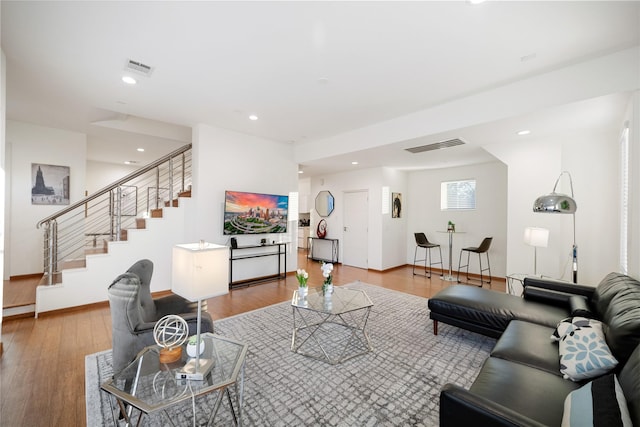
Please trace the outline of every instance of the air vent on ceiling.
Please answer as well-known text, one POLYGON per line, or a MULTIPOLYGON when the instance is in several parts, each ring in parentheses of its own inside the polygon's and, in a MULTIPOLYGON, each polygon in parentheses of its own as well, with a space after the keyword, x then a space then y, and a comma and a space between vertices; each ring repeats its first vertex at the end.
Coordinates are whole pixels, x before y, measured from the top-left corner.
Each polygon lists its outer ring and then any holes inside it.
POLYGON ((149 66, 140 62, 129 59, 125 66, 125 70, 131 71, 140 74, 150 77, 153 71, 153 67, 149 66))
POLYGON ((418 153, 452 147, 465 144, 465 142, 458 138, 449 140, 415 147, 405 149, 413 154, 418 153))

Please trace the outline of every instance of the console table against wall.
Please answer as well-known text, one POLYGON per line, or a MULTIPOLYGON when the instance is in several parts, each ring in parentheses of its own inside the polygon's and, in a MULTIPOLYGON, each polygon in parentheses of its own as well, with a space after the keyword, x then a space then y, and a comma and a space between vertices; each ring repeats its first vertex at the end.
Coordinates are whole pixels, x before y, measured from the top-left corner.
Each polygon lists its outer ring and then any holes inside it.
POLYGON ((320 238, 314 237, 309 237, 309 243, 308 247, 307 258, 312 260, 329 262, 334 263, 339 263, 339 239, 320 238), (314 250, 318 242, 326 242, 332 246, 330 247, 331 253, 331 259, 321 258, 315 255, 314 250))
POLYGON ((236 287, 247 286, 253 283, 283 278, 286 278, 287 254, 287 247, 288 242, 278 243, 258 245, 242 246, 235 248, 230 248, 229 277, 229 289, 236 287), (270 275, 234 281, 233 276, 234 263, 244 260, 248 260, 263 257, 275 257, 277 264, 277 273, 270 275))

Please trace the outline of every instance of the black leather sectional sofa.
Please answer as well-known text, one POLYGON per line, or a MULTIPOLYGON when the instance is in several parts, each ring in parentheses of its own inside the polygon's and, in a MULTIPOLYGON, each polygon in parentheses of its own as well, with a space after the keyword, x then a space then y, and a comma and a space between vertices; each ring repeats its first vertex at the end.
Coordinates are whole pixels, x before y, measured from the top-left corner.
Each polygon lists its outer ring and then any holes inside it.
MULTIPOLYGON (((574 381, 563 378, 560 368, 559 343, 552 341, 551 337, 560 321, 567 318, 585 317, 599 320, 609 349, 619 363, 613 371, 622 390, 632 425, 640 427, 640 282, 626 275, 610 273, 596 288, 534 278, 524 279, 524 296, 520 297, 465 285, 454 285, 443 290, 430 299, 428 303, 436 335, 439 321, 497 338, 497 343, 471 387, 467 390, 453 384, 444 385, 440 397, 440 426, 559 426, 570 418, 570 407, 565 411, 565 402, 585 390, 600 390, 602 384, 612 376, 604 374, 591 378, 574 381)), ((608 416, 615 405, 594 391, 593 405, 600 409, 593 410, 594 416, 608 416), (612 407, 606 410, 601 408, 601 402, 612 407)), ((574 404, 573 411, 580 416, 588 412, 574 404)), ((605 419, 603 425, 614 426, 613 421, 605 419)), ((575 421, 573 425, 584 425, 575 421)))

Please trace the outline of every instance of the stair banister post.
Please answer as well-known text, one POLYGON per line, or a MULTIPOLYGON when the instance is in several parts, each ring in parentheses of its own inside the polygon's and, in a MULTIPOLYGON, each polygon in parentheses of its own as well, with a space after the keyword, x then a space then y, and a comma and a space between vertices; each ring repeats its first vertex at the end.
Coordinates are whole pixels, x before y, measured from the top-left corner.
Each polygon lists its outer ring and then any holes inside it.
POLYGON ((52 236, 51 240, 52 244, 51 255, 52 266, 51 267, 52 273, 49 277, 49 284, 53 284, 53 276, 58 270, 58 225, 57 220, 52 220, 52 236))
POLYGON ((120 241, 121 239, 121 208, 122 190, 120 186, 117 187, 116 200, 116 241, 120 241))
POLYGON ((53 280, 54 274, 57 270, 57 224, 56 220, 46 221, 45 229, 44 246, 44 270, 47 275, 47 285, 51 285, 55 282, 53 280))
POLYGON ((115 241, 115 232, 114 228, 115 224, 114 219, 114 212, 115 212, 113 203, 114 199, 114 194, 113 190, 110 190, 109 195, 109 224, 110 240, 115 241))
POLYGON ((159 209, 160 191, 160 171, 158 166, 156 169, 156 204, 155 209, 159 209))
POLYGON ((183 152, 181 155, 182 166, 181 167, 181 189, 180 191, 181 193, 185 191, 185 155, 183 152))
POLYGON ((169 182, 169 186, 168 184, 169 190, 169 196, 170 202, 169 206, 173 208, 173 203, 174 195, 173 197, 174 192, 173 185, 173 175, 174 171, 173 170, 173 157, 170 157, 169 160, 169 178, 168 176, 169 182))
POLYGON ((52 276, 51 262, 50 253, 51 255, 50 244, 50 238, 51 240, 50 231, 50 221, 45 222, 44 235, 43 256, 44 268, 44 273, 47 274, 47 284, 51 284, 51 274, 52 276))

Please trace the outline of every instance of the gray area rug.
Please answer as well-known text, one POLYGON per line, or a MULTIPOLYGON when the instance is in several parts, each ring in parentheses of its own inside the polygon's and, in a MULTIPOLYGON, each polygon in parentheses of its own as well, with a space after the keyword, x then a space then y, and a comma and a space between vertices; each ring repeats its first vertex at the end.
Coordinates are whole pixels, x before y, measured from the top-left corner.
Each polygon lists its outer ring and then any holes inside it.
MULTIPOLYGON (((440 325, 438 337, 432 334, 432 322, 428 316, 427 299, 361 283, 352 283, 349 287, 365 290, 374 304, 367 327, 373 351, 338 365, 331 365, 291 352, 292 312, 290 302, 281 303, 215 322, 216 333, 248 343, 249 349, 246 361, 243 415, 243 424, 250 426, 438 426, 439 393, 442 386, 450 382, 469 388, 496 340, 444 324, 440 325)), ((111 374, 111 350, 86 356, 86 401, 88 426, 114 425, 112 413, 116 402, 98 388, 111 374)), ((169 426, 168 417, 177 425, 187 426, 193 423, 192 403, 188 402, 174 409, 169 415, 157 414, 144 418, 143 426, 169 426)), ((215 425, 232 425, 227 399, 223 399, 215 425)), ((196 400, 196 406, 206 408, 212 406, 214 396, 196 400)), ((206 424, 206 414, 198 413, 196 425, 206 424)))

